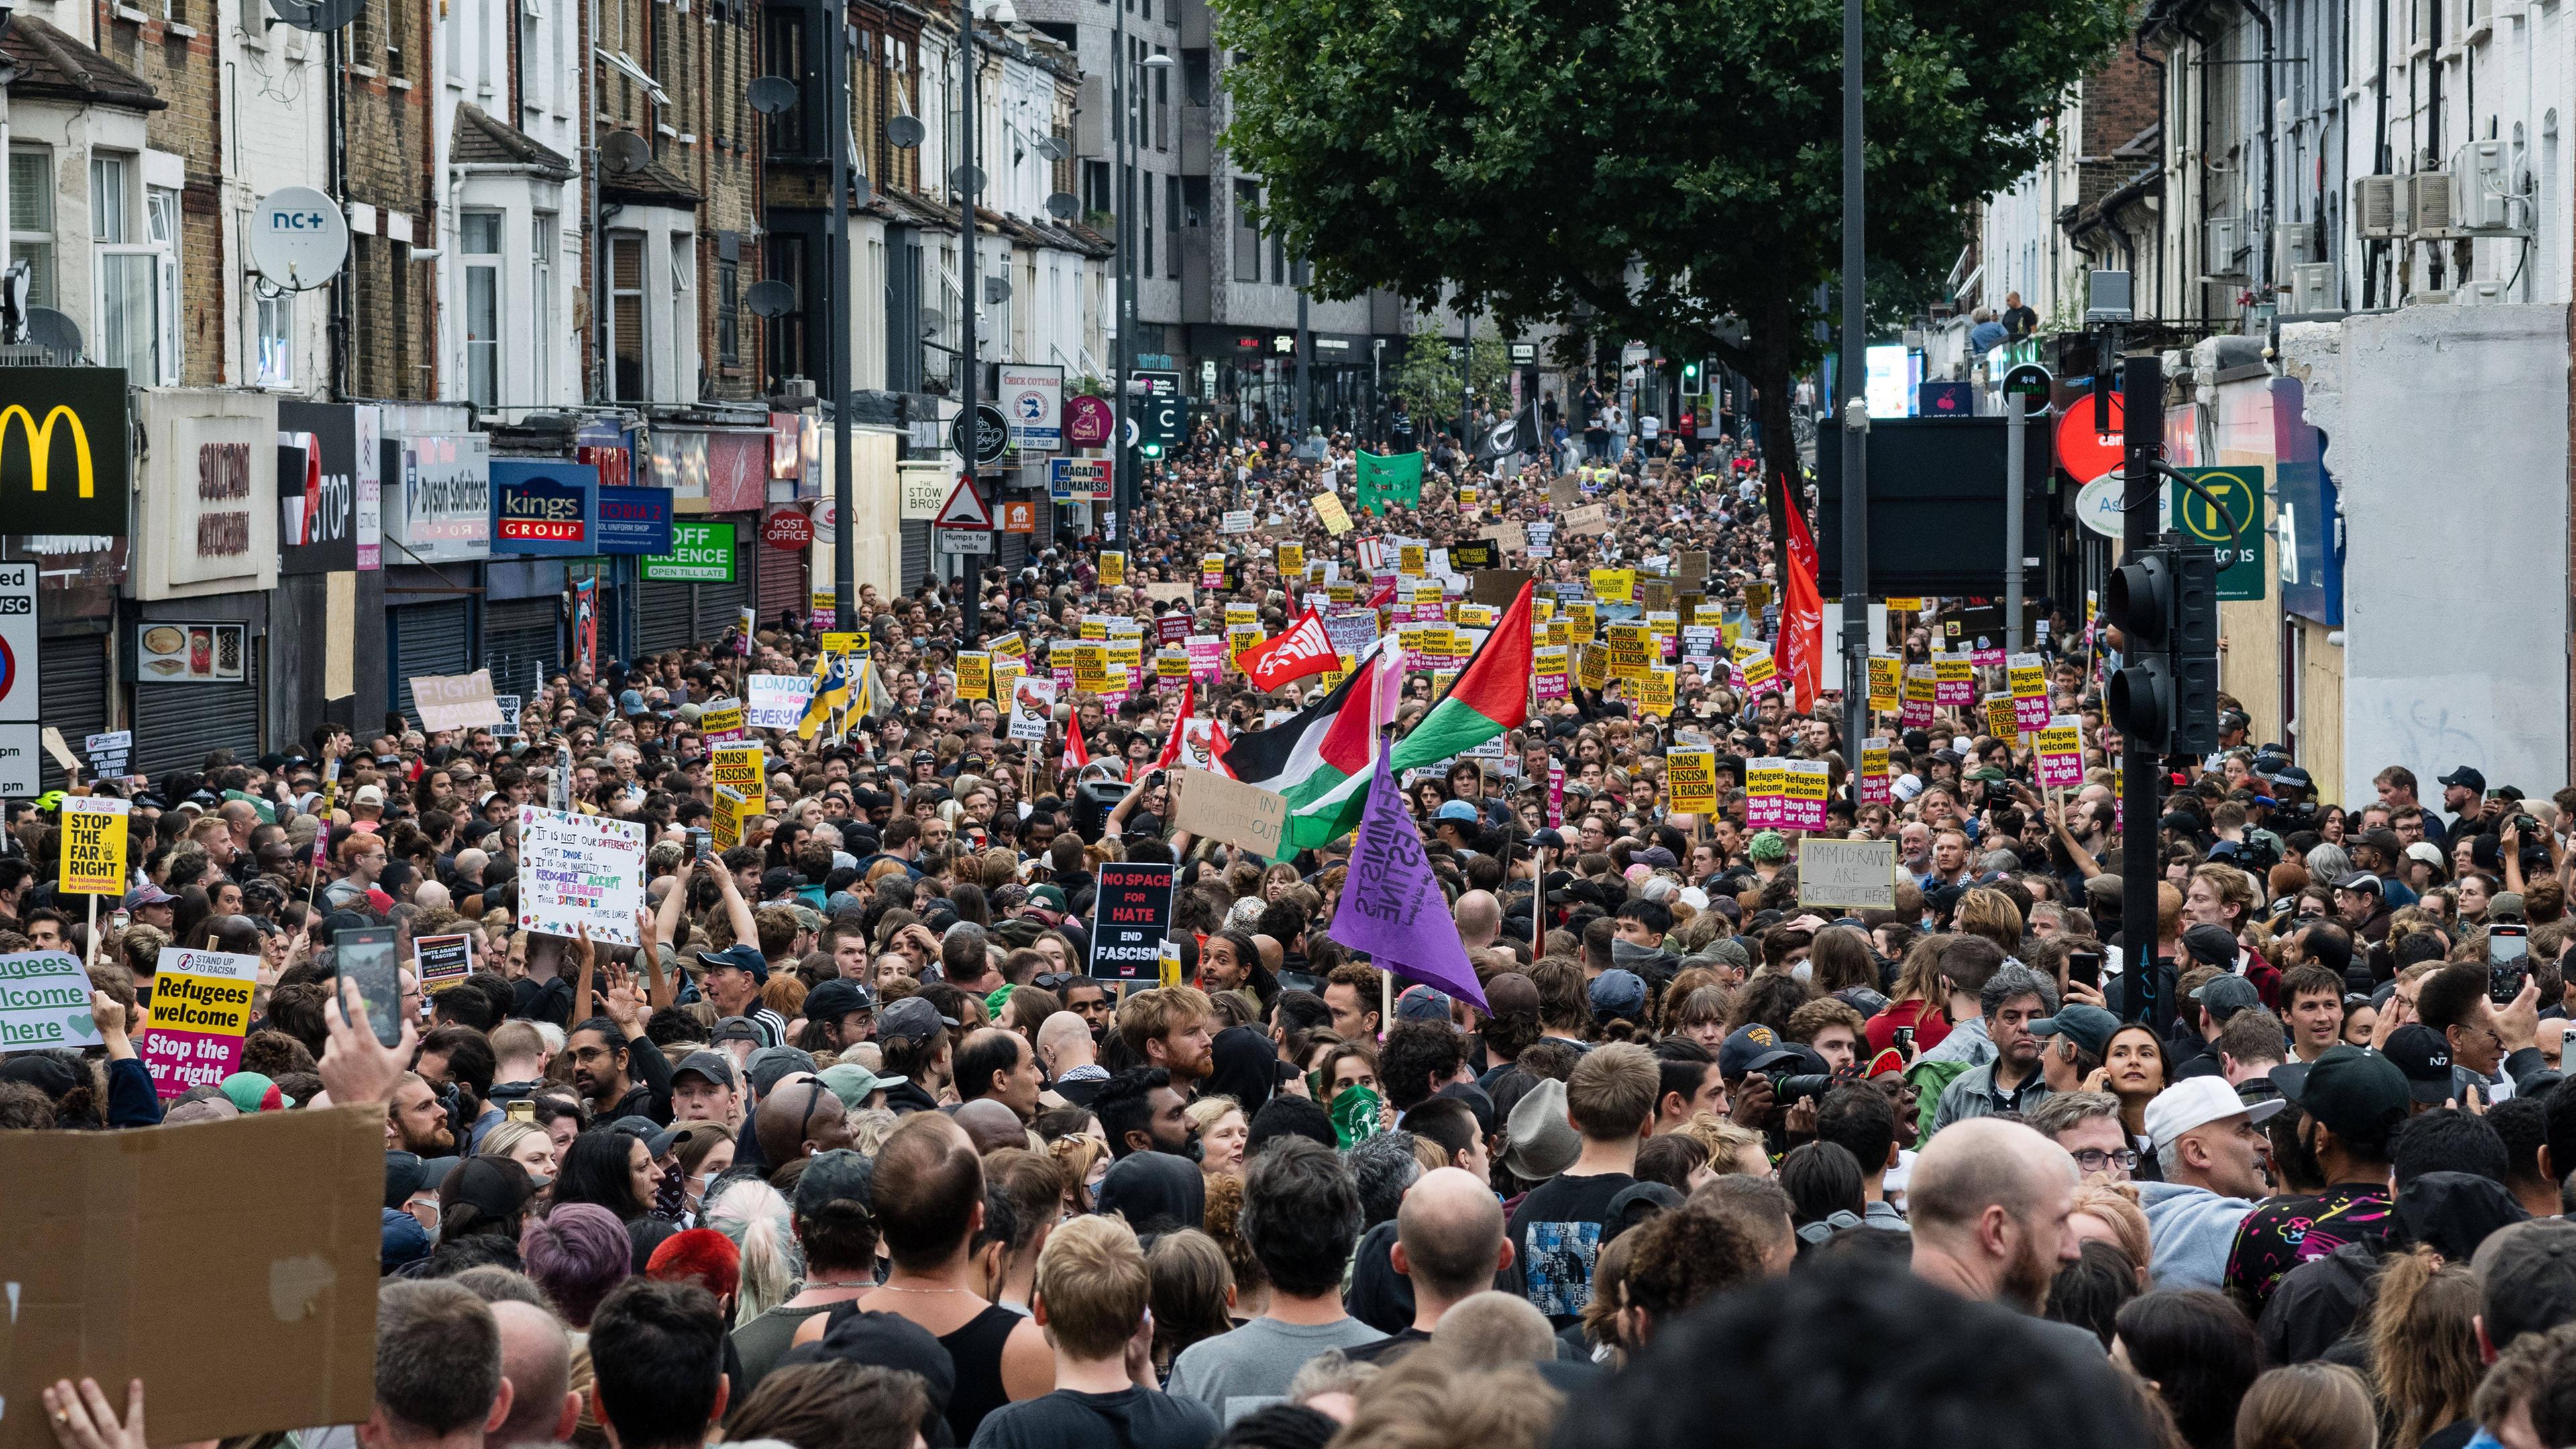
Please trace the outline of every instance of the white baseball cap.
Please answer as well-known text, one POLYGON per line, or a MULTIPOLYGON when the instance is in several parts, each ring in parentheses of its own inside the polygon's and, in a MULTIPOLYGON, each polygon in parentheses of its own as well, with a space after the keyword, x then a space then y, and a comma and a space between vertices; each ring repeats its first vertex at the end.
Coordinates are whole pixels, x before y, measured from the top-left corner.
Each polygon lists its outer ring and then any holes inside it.
POLYGON ((2284 1108, 2287 1101, 2276 1097, 2248 1105, 2221 1076, 2188 1077, 2156 1095, 2146 1110, 2144 1124, 2152 1145, 2159 1150, 2187 1133, 2205 1125, 2239 1115, 2248 1115, 2253 1123, 2261 1123, 2284 1108))

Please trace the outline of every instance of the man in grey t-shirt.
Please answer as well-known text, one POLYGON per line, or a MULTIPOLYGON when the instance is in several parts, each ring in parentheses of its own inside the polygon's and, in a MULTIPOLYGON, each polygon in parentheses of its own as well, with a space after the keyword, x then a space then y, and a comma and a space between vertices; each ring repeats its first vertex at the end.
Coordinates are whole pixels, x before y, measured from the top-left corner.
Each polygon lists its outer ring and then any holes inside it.
POLYGON ((1234 1331, 1190 1345, 1174 1362, 1167 1392, 1207 1403, 1225 1424, 1282 1396, 1302 1366, 1328 1349, 1357 1347, 1385 1336, 1343 1312, 1341 1288, 1344 1271, 1361 1230, 1362 1212, 1352 1174, 1335 1151, 1302 1137, 1272 1142, 1248 1165, 1239 1231, 1271 1281, 1270 1302, 1264 1314, 1234 1331))

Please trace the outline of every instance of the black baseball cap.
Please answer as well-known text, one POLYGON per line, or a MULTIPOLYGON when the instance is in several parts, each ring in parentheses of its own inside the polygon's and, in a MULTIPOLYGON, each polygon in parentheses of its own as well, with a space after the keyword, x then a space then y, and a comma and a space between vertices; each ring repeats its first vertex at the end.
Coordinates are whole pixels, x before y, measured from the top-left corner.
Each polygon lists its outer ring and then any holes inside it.
MULTIPOLYGON (((2281 1094, 2333 1132, 2336 1137, 2377 1153, 2383 1151, 2388 1133, 2405 1120, 2413 1093, 2410 1078, 2390 1058, 2338 1043, 2312 1063, 2283 1065, 2268 1075, 2281 1094)), ((2448 1065, 2441 1068, 2442 1084, 2448 1090, 2448 1065)))
POLYGON ((2442 1035, 2423 1023, 2407 1023, 2391 1033, 2382 1054, 2403 1073, 2409 1083, 2413 1101, 2440 1105, 2454 1095, 2453 1066, 2447 1042, 2442 1035))

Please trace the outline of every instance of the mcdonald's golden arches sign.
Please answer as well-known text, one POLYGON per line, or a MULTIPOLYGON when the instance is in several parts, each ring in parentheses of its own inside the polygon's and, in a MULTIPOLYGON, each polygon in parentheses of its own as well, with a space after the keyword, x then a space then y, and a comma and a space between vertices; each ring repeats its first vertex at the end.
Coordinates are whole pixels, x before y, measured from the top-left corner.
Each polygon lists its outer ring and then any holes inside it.
POLYGON ((125 370, 120 368, 0 367, 0 512, 15 533, 123 536, 129 532, 131 456, 125 370))

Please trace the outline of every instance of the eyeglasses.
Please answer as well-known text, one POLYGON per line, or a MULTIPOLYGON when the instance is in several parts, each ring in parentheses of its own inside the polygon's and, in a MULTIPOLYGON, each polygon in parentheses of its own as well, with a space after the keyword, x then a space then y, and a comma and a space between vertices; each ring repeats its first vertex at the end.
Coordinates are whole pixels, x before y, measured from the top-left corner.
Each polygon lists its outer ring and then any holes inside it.
POLYGON ((2134 1170, 2140 1155, 2133 1148, 2107 1152, 2096 1149, 2086 1149, 2071 1152, 2072 1158, 2082 1171, 2089 1173, 2103 1171, 2115 1164, 2123 1170, 2134 1170))

